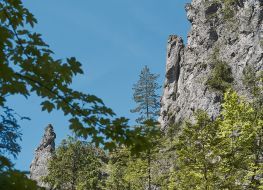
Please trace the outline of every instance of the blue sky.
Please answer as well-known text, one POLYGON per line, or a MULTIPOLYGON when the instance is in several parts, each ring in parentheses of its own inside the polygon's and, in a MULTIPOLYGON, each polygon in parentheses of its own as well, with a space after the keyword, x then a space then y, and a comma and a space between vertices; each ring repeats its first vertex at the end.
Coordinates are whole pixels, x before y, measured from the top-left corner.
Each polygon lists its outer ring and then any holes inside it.
MULTIPOLYGON (((34 30, 42 34, 44 39, 55 53, 55 58, 63 58, 74 56, 82 63, 85 74, 74 79, 72 87, 78 90, 95 95, 103 99, 106 105, 110 107, 116 112, 118 116, 124 116, 130 118, 132 123, 137 116, 128 111, 135 107, 132 97, 132 86, 138 79, 139 74, 144 65, 148 65, 153 73, 160 74, 159 83, 163 84, 165 72, 165 63, 167 38, 171 34, 176 34, 183 37, 186 42, 186 37, 190 26, 186 18, 186 14, 184 9, 185 3, 191 0, 167 0, 163 1, 157 0, 98 0, 94 1, 88 0, 25 0, 25 5, 35 16, 38 20, 38 23, 34 30)), ((32 121, 21 121, 23 137, 23 141, 21 142, 22 150, 15 162, 18 169, 24 170, 28 170, 34 155, 34 151, 41 139, 45 127, 50 123, 53 125, 57 134, 56 144, 72 132, 67 129, 68 124, 67 120, 61 112, 56 111, 50 114, 41 111, 39 99, 33 95, 27 100, 19 96, 9 97, 9 106, 15 109, 21 115, 30 117, 32 121)))

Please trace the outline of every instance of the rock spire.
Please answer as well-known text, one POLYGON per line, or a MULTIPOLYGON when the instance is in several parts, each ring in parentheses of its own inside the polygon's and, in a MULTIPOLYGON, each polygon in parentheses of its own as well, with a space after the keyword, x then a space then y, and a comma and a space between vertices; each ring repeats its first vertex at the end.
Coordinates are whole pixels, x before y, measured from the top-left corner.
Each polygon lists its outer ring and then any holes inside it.
POLYGON ((45 132, 40 144, 35 151, 35 156, 31 164, 30 169, 30 178, 36 181, 38 181, 37 182, 39 186, 48 188, 48 185, 44 183, 41 181, 41 177, 46 176, 48 173, 48 168, 47 170, 48 165, 48 161, 52 156, 52 155, 55 150, 55 141, 56 135, 54 131, 53 126, 50 124, 45 128, 45 132))

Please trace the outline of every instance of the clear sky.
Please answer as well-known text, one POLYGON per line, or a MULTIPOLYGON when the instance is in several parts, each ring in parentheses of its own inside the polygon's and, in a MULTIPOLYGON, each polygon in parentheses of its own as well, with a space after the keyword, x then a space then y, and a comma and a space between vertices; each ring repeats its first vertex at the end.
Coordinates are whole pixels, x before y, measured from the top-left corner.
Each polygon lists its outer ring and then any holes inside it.
MULTIPOLYGON (((184 5, 191 0, 79 0, 24 0, 25 5, 35 16, 38 20, 38 23, 34 30, 42 34, 44 39, 55 53, 55 58, 63 58, 74 56, 83 64, 85 75, 75 78, 72 86, 76 89, 88 93, 93 94, 103 99, 106 105, 114 110, 118 116, 124 116, 131 119, 131 124, 137 116, 128 112, 135 106, 132 99, 132 86, 138 79, 139 74, 144 65, 148 65, 153 73, 160 73, 160 84, 163 84, 165 72, 165 63, 167 38, 171 34, 176 34, 183 37, 186 41, 187 33, 189 29, 189 23, 187 20, 184 5)), ((68 130, 68 122, 61 112, 55 111, 50 114, 41 111, 39 98, 32 96, 27 100, 18 96, 9 98, 9 106, 15 109, 21 115, 30 117, 31 121, 21 121, 23 140, 21 143, 22 151, 14 162, 16 163, 16 168, 23 170, 28 170, 34 155, 34 150, 40 142, 45 127, 50 123, 54 126, 57 135, 56 144, 58 145, 61 140, 72 133, 68 130)))

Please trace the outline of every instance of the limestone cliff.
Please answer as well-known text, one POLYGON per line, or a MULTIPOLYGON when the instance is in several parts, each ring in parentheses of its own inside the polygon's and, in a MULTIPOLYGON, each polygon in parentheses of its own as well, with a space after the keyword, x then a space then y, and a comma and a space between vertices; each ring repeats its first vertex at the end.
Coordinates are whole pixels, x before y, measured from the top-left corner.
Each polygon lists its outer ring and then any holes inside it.
POLYGON ((263 27, 262 23, 263 17, 263 0, 193 0, 192 3, 186 5, 187 16, 191 24, 191 29, 188 35, 188 44, 184 46, 182 39, 174 35, 170 36, 168 42, 166 72, 166 76, 164 88, 164 93, 161 102, 161 114, 160 121, 163 129, 167 129, 168 124, 174 124, 188 118, 192 118, 193 113, 198 109, 202 109, 208 112, 211 117, 216 117, 220 111, 220 103, 222 100, 222 93, 209 89, 207 82, 213 71, 215 59, 227 63, 231 69, 233 78, 232 87, 242 95, 250 96, 249 92, 242 83, 244 71, 248 66, 253 68, 257 74, 263 67, 263 27))
POLYGON ((55 150, 55 141, 56 135, 54 132, 52 125, 49 124, 46 128, 45 131, 44 135, 39 146, 38 147, 35 151, 35 157, 32 162, 30 168, 30 178, 36 181, 37 181, 39 186, 48 188, 48 187, 45 183, 41 182, 41 177, 45 176, 48 174, 48 170, 47 168, 48 164, 48 160, 50 159, 52 155, 55 150))

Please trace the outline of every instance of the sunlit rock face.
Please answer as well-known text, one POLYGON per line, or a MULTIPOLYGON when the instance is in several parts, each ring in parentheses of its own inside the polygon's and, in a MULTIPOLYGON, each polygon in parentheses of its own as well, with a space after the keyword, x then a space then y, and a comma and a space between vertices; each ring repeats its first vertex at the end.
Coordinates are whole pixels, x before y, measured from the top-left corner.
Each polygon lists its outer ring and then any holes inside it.
POLYGON ((41 181, 41 177, 46 176, 48 173, 48 161, 52 156, 55 150, 55 141, 56 135, 54 131, 53 126, 49 124, 45 129, 45 132, 40 144, 36 150, 35 151, 35 155, 34 159, 31 164, 30 169, 30 178, 36 181, 38 181, 37 182, 39 186, 49 188, 47 184, 46 184, 41 181))
POLYGON ((225 62, 231 67, 234 80, 232 84, 233 88, 241 95, 250 96, 249 92, 244 86, 242 82, 243 72, 246 67, 252 66, 258 74, 263 68, 263 28, 262 24, 263 16, 263 0, 237 0, 233 3, 226 5, 227 0, 216 1, 214 0, 193 0, 192 3, 186 5, 187 17, 191 24, 191 28, 188 37, 187 44, 184 45, 182 39, 175 35, 170 36, 168 40, 166 72, 166 77, 164 87, 164 91, 161 102, 161 115, 159 119, 163 130, 167 130, 170 126, 186 119, 193 119, 193 113, 199 109, 205 110, 213 119, 219 114, 221 109, 220 105, 222 101, 222 94, 216 91, 210 90, 206 83, 212 71, 215 57, 219 60, 225 62))

